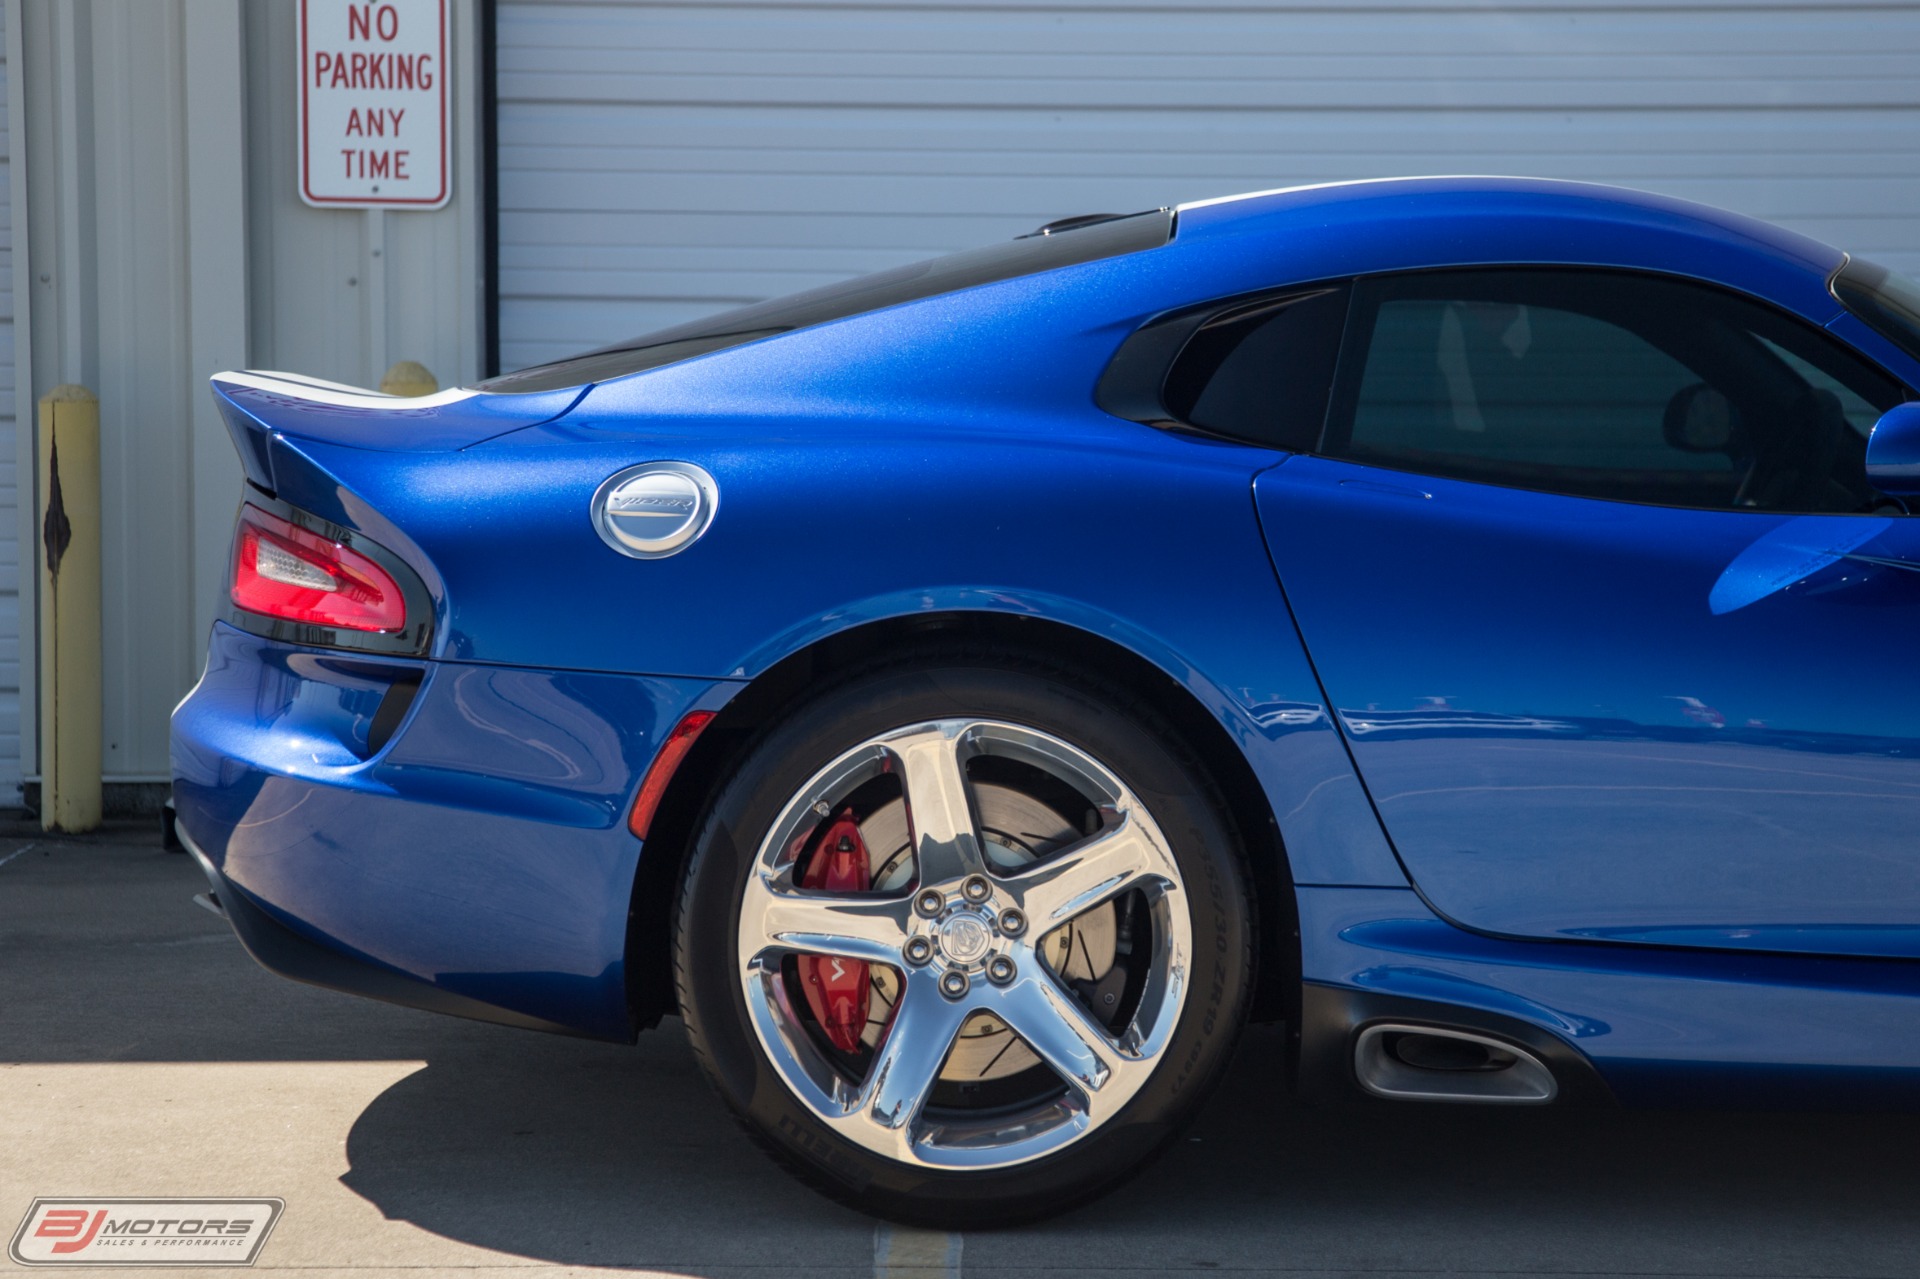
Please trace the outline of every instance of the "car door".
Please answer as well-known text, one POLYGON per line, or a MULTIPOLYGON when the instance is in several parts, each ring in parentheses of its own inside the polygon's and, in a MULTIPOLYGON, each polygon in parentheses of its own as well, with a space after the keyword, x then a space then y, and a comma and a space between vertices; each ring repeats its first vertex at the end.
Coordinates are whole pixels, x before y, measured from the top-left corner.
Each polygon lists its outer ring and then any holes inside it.
POLYGON ((1754 301, 1691 282, 1611 271, 1482 268, 1356 280, 1324 432, 1316 448, 1259 476, 1254 496, 1280 579, 1381 820, 1411 877, 1434 908, 1461 925, 1498 934, 1852 955, 1920 956, 1920 661, 1920 531, 1864 480, 1864 435, 1905 389, 1812 326, 1754 301))

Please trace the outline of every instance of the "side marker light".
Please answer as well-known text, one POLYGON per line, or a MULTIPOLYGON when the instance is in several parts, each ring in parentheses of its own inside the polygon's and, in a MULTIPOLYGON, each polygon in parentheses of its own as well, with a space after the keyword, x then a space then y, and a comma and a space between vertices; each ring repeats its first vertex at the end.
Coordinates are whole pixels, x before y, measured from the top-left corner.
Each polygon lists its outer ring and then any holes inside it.
POLYGON ((648 770, 635 800, 628 823, 630 832, 645 841, 659 805, 678 768, 700 735, 715 717, 715 711, 689 711, 671 731, 648 770))

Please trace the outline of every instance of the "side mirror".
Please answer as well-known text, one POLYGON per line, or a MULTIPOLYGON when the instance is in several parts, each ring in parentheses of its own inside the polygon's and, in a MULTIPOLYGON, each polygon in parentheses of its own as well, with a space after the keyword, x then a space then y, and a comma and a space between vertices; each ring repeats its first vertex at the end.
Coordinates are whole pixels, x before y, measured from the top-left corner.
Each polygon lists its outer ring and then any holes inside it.
POLYGON ((1920 400, 1895 405, 1878 419, 1868 439, 1866 453, 1866 471, 1869 482, 1880 492, 1893 496, 1908 497, 1920 494, 1920 400))

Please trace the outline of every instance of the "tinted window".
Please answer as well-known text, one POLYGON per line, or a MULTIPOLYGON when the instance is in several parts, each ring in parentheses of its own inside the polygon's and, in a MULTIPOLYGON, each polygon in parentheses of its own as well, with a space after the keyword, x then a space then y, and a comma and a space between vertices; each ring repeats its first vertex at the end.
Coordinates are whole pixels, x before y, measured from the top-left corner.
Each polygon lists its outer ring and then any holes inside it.
POLYGON ((1845 306, 1914 358, 1920 359, 1920 284, 1864 260, 1849 258, 1831 282, 1834 295, 1845 306))
POLYGON ((1825 370, 1763 338, 1767 348, 1811 386, 1828 392, 1834 396, 1850 428, 1864 440, 1869 436, 1882 411, 1853 389, 1825 370))
POLYGON ((1683 281, 1615 272, 1488 270, 1367 279, 1356 282, 1336 404, 1323 450, 1354 460, 1445 476, 1587 496, 1688 506, 1829 512, 1871 508, 1876 497, 1864 477, 1864 434, 1857 426, 1900 399, 1900 387, 1815 329, 1749 300, 1683 281))
POLYGON ((1173 419, 1217 434, 1290 451, 1311 450, 1320 437, 1348 300, 1345 284, 1247 303, 1212 316, 1193 333, 1170 369, 1162 398, 1173 419))
POLYGON ((558 389, 615 378, 783 333, 952 291, 1165 245, 1173 232, 1173 211, 1164 209, 1071 226, 906 266, 737 309, 562 360, 478 382, 475 389, 500 393, 522 393, 558 389))

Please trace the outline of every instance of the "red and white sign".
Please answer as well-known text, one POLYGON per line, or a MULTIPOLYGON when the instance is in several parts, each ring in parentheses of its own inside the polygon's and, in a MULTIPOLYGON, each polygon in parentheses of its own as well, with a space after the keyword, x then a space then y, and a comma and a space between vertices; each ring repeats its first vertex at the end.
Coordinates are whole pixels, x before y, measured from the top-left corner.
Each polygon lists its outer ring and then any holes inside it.
POLYGON ((451 192, 448 115, 447 0, 299 0, 299 116, 300 194, 307 204, 322 207, 435 209, 446 205, 451 192))

